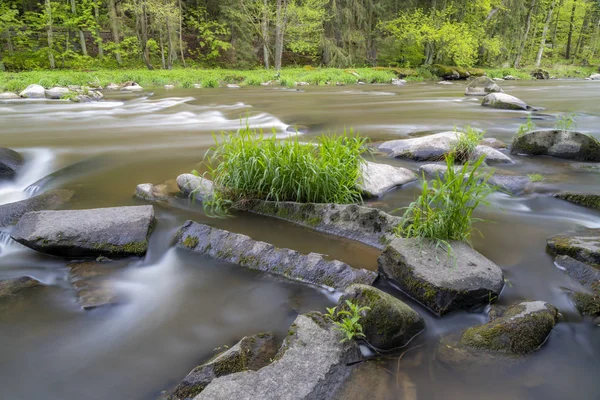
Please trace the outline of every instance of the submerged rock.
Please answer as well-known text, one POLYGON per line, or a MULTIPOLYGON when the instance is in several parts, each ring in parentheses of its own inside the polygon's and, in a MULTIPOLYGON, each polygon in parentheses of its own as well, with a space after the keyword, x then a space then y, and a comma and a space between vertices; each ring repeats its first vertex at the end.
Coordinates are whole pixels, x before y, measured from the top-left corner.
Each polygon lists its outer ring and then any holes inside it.
POLYGON ((600 142, 592 136, 578 132, 554 130, 541 130, 537 131, 533 131, 517 137, 513 142, 511 150, 511 154, 544 155, 548 155, 560 158, 582 161, 587 161, 600 162, 600 142))
POLYGON ((503 93, 491 93, 484 98, 482 102, 482 106, 484 106, 501 109, 516 110, 530 110, 531 107, 521 100, 513 96, 503 93))
POLYGON ((175 388, 167 398, 169 400, 182 400, 192 398, 198 395, 212 381, 216 378, 231 374, 250 370, 257 371, 261 368, 269 364, 276 354, 278 350, 278 346, 273 333, 261 333, 259 334, 245 337, 228 350, 217 355, 207 362, 194 368, 175 388))
POLYGON ((477 78, 471 82, 468 86, 465 91, 465 95, 470 96, 484 96, 490 93, 503 93, 503 91, 496 82, 488 77, 483 76, 477 78))
POLYGON ((22 294, 27 291, 31 289, 38 288, 43 286, 40 282, 32 278, 28 277, 22 277, 18 278, 0 281, 0 300, 4 300, 9 299, 22 294))
POLYGON ((569 296, 573 301, 576 307, 581 314, 593 317, 600 316, 600 265, 587 264, 574 259, 568 256, 558 256, 555 260, 556 265, 566 272, 569 276, 578 282, 588 290, 588 292, 576 292, 570 291, 569 296))
POLYGON ((249 269, 261 271, 283 276, 289 279, 325 287, 342 290, 354 283, 371 284, 377 279, 377 272, 361 269, 355 269, 339 260, 328 261, 321 254, 313 253, 306 255, 290 249, 280 249, 268 243, 257 241, 245 235, 230 232, 191 221, 187 221, 177 233, 176 241, 178 247, 183 248, 218 259, 227 261, 249 269))
POLYGON ((358 348, 354 342, 340 343, 341 333, 334 329, 333 325, 317 312, 298 316, 291 326, 287 336, 273 363, 256 371, 245 371, 214 379, 194 400, 279 400, 283 399, 314 400, 329 400, 343 385, 350 375, 351 367, 347 365, 360 359, 358 348))
POLYGON ((19 170, 21 169, 24 164, 24 160, 22 156, 17 152, 8 148, 0 148, 0 180, 5 179, 14 179, 19 170))
POLYGON ((33 84, 31 85, 30 85, 19 94, 20 97, 27 98, 38 99, 45 98, 45 89, 41 85, 33 84))
POLYGON ((30 212, 23 215, 12 232, 11 237, 18 242, 37 251, 49 254, 68 257, 99 256, 141 256, 146 253, 148 245, 148 238, 154 223, 154 211, 152 206, 131 206, 82 210, 48 211, 30 212))
POLYGON ((116 290, 109 277, 125 265, 108 262, 92 261, 90 262, 81 262, 69 264, 69 280, 76 292, 78 303, 86 310, 92 309, 103 306, 117 305, 120 301, 116 290))
POLYGON ((197 200, 201 201, 206 198, 211 196, 213 192, 213 183, 212 181, 196 175, 187 173, 178 176, 176 180, 178 186, 182 194, 186 196, 190 196, 193 195, 197 200))
POLYGON ((600 229, 587 229, 577 232, 553 236, 547 240, 547 250, 554 255, 566 255, 585 263, 600 264, 600 229))
POLYGON ((504 280, 502 270, 492 262, 463 242, 451 241, 451 254, 442 246, 425 240, 397 238, 388 245, 378 260, 379 272, 397 283, 400 289, 427 307, 433 312, 440 316, 454 310, 461 309, 469 310, 481 308, 490 303, 500 294, 504 284, 504 280))
POLYGON ((370 197, 379 197, 391 189, 417 180, 417 176, 411 171, 405 168, 397 167, 385 164, 380 164, 367 161, 362 166, 362 172, 363 180, 362 184, 358 185, 358 189, 362 191, 365 196, 370 197))
POLYGON ((236 208, 240 210, 281 219, 327 233, 359 241, 371 246, 382 249, 394 236, 394 230, 401 221, 400 217, 393 216, 377 209, 355 205, 325 204, 263 201, 259 199, 236 204, 236 208))
POLYGON ((556 323, 558 316, 558 311, 554 306, 542 301, 520 302, 510 307, 505 311, 494 317, 489 323, 467 329, 463 334, 459 342, 459 346, 481 350, 521 355, 537 350, 546 340, 556 323))
POLYGON ((165 201, 171 199, 179 193, 179 188, 177 184, 174 180, 169 180, 161 184, 155 185, 149 183, 141 184, 137 185, 136 189, 135 196, 141 199, 151 201, 165 201))
POLYGON ((554 195, 554 197, 582 206, 596 209, 600 209, 600 194, 587 194, 567 192, 563 192, 554 195))
POLYGON ((370 307, 370 310, 365 311, 363 317, 360 321, 368 343, 378 349, 391 349, 405 346, 426 327, 420 315, 410 307, 400 300, 374 287, 360 284, 355 284, 347 288, 344 294, 340 299, 338 309, 343 310, 349 310, 344 301, 348 300, 361 307, 370 307))
POLYGON ((64 206, 72 197, 74 193, 72 190, 56 189, 57 190, 52 190, 31 198, 16 202, 0 205, 0 227, 2 227, 15 224, 26 212, 45 210, 53 210, 64 206))
POLYGON ((53 87, 53 88, 46 90, 45 91, 45 97, 49 99, 60 99, 64 97, 66 95, 71 92, 68 88, 62 87, 53 87))

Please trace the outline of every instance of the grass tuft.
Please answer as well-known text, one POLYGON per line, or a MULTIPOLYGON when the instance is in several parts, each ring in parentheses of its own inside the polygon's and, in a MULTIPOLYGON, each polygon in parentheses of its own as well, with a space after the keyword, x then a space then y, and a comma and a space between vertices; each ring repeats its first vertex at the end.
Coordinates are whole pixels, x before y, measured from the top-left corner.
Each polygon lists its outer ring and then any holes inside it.
POLYGON ((470 126, 466 126, 461 130, 455 127, 454 132, 457 138, 457 139, 452 145, 451 150, 454 160, 458 163, 462 163, 467 162, 474 152, 479 143, 483 138, 485 133, 478 130, 470 126))

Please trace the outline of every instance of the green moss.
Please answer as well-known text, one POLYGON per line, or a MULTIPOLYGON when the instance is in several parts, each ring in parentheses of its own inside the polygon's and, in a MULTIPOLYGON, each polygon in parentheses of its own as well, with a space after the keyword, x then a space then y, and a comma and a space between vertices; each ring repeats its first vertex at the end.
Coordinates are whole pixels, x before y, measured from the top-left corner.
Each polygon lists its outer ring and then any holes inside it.
POLYGON ((562 194, 558 194, 557 197, 575 204, 591 208, 600 209, 600 195, 592 194, 585 194, 567 193, 562 194))
POLYGON ((147 241, 143 241, 141 242, 133 242, 127 243, 123 245, 115 245, 111 243, 104 243, 95 245, 94 249, 102 253, 112 255, 130 254, 137 255, 143 255, 146 253, 148 245, 147 241))
POLYGON ((310 227, 315 227, 321 224, 322 220, 322 218, 318 217, 313 217, 306 220, 307 225, 312 226, 310 227))
POLYGON ((583 315, 595 317, 600 315, 600 295, 594 295, 586 293, 574 293, 570 295, 573 300, 578 311, 583 315))
POLYGON ((238 352, 229 354, 228 356, 221 359, 216 360, 214 364, 214 374, 218 377, 238 372, 241 372, 247 369, 248 361, 246 353, 243 350, 238 352))
POLYGON ((523 136, 516 137, 512 144, 511 150, 511 154, 522 153, 532 155, 543 155, 547 154, 547 148, 543 146, 537 144, 532 141, 530 141, 528 135, 521 135, 523 136))
POLYGON ((184 246, 189 249, 193 249, 198 245, 199 241, 197 237, 194 237, 189 235, 184 239, 183 244, 184 246))

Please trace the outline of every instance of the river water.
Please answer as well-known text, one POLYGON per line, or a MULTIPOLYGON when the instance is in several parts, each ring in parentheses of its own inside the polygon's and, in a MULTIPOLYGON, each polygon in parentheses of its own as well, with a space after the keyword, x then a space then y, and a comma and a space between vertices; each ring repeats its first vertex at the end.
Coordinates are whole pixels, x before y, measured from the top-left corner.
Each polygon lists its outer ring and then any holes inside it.
MULTIPOLYGON (((133 261, 114 278, 125 302, 119 306, 82 311, 69 284, 66 260, 40 254, 10 241, 6 233, 0 233, 0 279, 29 275, 47 284, 44 289, 0 307, 0 397, 5 399, 98 400, 151 400, 183 378, 195 366, 212 356, 218 348, 233 344, 243 336, 269 330, 283 336, 297 314, 333 305, 336 294, 251 271, 171 248, 176 229, 187 219, 205 222, 275 244, 305 252, 319 252, 362 268, 375 269, 378 251, 358 243, 318 233, 277 220, 241 214, 233 218, 213 220, 203 214, 201 208, 182 200, 177 208, 155 207, 158 222, 146 258, 133 261)), ((237 129, 243 124, 260 127, 283 138, 291 135, 287 127, 301 125, 309 128, 302 138, 351 128, 375 142, 446 130, 467 124, 487 131, 486 135, 508 142, 529 113, 487 109, 463 95, 465 84, 443 86, 430 83, 412 83, 403 87, 384 85, 291 89, 273 88, 154 90, 152 95, 109 94, 103 102, 82 104, 38 102, 0 104, 0 145, 20 151, 27 160, 27 168, 14 183, 0 185, 0 205, 57 187, 76 190, 69 209, 143 204, 131 196, 137 183, 159 183, 195 168, 213 142, 212 132, 237 129)), ((524 299, 548 301, 558 307, 564 316, 544 346, 517 365, 482 368, 473 365, 449 366, 436 356, 439 339, 485 320, 485 315, 456 312, 439 320, 384 282, 379 286, 409 303, 425 317, 427 330, 410 344, 408 351, 369 364, 351 381, 341 398, 414 399, 600 399, 600 331, 591 321, 581 318, 566 296, 565 289, 579 289, 578 284, 557 268, 545 250, 546 237, 578 227, 600 227, 600 213, 551 198, 548 193, 561 189, 600 192, 600 173, 572 168, 572 162, 544 157, 513 157, 517 163, 499 168, 509 174, 541 173, 546 179, 536 192, 516 197, 494 193, 490 206, 479 209, 478 215, 490 222, 477 224, 483 236, 473 238, 475 248, 502 268, 509 282, 499 300, 505 306, 524 299)), ((531 115, 540 127, 552 127, 559 115, 574 112, 578 130, 600 137, 600 82, 558 80, 542 82, 501 82, 505 91, 541 109, 531 115)), ((407 205, 416 197, 418 182, 369 203, 388 212, 407 205)), ((417 169, 419 164, 376 156, 377 161, 417 169)))

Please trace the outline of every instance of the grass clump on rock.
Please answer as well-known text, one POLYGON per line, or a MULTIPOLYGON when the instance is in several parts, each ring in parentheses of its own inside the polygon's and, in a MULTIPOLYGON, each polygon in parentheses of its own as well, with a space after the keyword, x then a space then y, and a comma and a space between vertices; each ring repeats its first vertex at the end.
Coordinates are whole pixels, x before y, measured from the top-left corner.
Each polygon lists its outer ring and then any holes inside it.
POLYGON ((462 131, 457 128, 453 129, 456 136, 456 141, 452 143, 451 152, 455 161, 461 163, 468 161, 484 136, 484 133, 470 126, 466 126, 462 131))
POLYGON ((290 140, 278 141, 274 135, 266 136, 262 132, 247 127, 234 134, 221 133, 220 139, 215 137, 216 146, 212 148, 206 164, 208 169, 207 173, 214 183, 214 194, 204 202, 205 209, 212 213, 222 213, 231 205, 237 202, 254 199, 277 201, 290 201, 304 203, 327 203, 350 204, 362 201, 361 192, 356 186, 362 182, 362 165, 365 161, 362 156, 366 139, 350 133, 341 135, 321 136, 309 142, 303 143, 296 137, 290 140))

